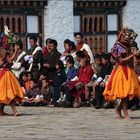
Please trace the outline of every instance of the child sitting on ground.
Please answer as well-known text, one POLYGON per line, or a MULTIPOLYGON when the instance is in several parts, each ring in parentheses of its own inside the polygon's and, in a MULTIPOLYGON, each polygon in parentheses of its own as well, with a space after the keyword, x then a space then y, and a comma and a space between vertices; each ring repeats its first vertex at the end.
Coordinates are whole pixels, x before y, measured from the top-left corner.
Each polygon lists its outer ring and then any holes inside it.
POLYGON ((31 79, 30 82, 30 89, 28 90, 27 91, 24 96, 24 100, 26 100, 21 104, 24 106, 35 106, 39 104, 36 103, 36 99, 41 98, 41 93, 38 87, 37 86, 37 81, 33 79, 31 79))
POLYGON ((54 88, 51 86, 49 86, 49 81, 47 79, 43 79, 42 82, 41 94, 42 96, 37 99, 36 98, 36 103, 39 103, 44 106, 46 105, 50 105, 54 94, 54 88))
POLYGON ((25 86, 26 90, 30 89, 30 80, 32 79, 32 75, 31 72, 27 72, 27 80, 25 84, 25 86))
POLYGON ((26 88, 26 84, 28 77, 27 78, 27 73, 25 72, 21 72, 19 78, 19 82, 22 88, 24 95, 26 93, 27 89, 26 88))

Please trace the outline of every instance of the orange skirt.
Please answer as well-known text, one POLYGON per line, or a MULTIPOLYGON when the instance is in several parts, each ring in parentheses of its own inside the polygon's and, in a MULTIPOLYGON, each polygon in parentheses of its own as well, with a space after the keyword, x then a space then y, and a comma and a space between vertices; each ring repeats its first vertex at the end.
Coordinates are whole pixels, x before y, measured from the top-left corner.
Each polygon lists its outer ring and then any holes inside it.
POLYGON ((0 103, 5 104, 9 104, 13 99, 19 102, 21 102, 21 101, 23 98, 23 92, 21 87, 18 81, 12 72, 8 70, 0 70, 0 75, 2 72, 2 76, 0 78, 0 103))
MULTIPOLYGON (((117 68, 117 69, 115 68, 114 67, 114 71, 116 69, 116 72, 115 73, 112 80, 111 87, 112 88, 108 88, 109 85, 111 81, 109 78, 109 81, 105 89, 103 94, 105 98, 105 100, 109 101, 113 101, 117 99, 122 99, 128 97, 130 101, 131 100, 135 97, 135 96, 140 97, 140 82, 139 84, 137 73, 136 75, 135 71, 128 67, 126 67, 127 71, 127 77, 126 79, 126 75, 123 70, 121 66, 119 64, 117 68)), ((110 78, 113 74, 113 70, 112 72, 110 78)))

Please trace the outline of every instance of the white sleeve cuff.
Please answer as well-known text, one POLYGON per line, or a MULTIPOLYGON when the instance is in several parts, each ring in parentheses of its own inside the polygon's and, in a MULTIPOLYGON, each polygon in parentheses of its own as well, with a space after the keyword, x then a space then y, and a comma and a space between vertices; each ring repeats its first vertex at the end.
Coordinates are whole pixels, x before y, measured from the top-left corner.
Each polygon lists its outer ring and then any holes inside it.
POLYGON ((100 77, 96 80, 96 83, 100 83, 103 79, 104 78, 100 77))

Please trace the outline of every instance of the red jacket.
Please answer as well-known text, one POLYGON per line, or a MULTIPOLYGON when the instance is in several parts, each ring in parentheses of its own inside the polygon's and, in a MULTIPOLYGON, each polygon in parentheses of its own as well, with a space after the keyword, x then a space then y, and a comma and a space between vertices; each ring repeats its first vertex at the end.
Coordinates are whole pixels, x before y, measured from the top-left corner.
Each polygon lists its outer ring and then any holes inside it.
POLYGON ((47 48, 45 46, 43 49, 43 56, 46 56, 48 52, 47 48))
POLYGON ((86 84, 91 80, 93 73, 93 71, 90 65, 90 64, 87 65, 83 67, 80 67, 79 74, 78 78, 79 76, 79 82, 84 82, 82 83, 86 84))

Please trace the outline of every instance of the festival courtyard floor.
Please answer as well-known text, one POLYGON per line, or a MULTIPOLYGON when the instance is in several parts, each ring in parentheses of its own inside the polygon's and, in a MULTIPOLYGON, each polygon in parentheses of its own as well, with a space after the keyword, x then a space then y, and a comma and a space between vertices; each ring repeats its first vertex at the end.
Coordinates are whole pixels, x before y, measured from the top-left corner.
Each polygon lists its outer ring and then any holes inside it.
MULTIPOLYGON (((106 109, 95 110, 94 108, 59 108, 37 107, 18 107, 19 112, 23 115, 17 117, 11 116, 0 116, 0 140, 140 140, 140 111, 130 112, 133 119, 131 120, 119 119, 115 118, 114 111, 113 109, 104 110, 106 109)), ((10 107, 5 107, 5 111, 12 114, 10 107)))

